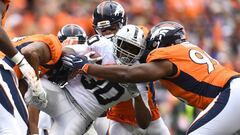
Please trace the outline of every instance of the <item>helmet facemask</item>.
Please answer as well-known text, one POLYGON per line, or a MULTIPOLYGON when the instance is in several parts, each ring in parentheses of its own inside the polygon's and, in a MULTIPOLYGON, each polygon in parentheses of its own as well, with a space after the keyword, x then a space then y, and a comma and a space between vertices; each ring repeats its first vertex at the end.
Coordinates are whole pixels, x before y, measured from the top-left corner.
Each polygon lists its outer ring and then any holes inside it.
POLYGON ((108 21, 104 21, 98 22, 97 26, 94 27, 94 28, 97 33, 97 34, 107 37, 105 38, 110 38, 114 36, 117 31, 121 28, 122 28, 123 24, 120 22, 118 22, 110 24, 111 23, 107 20, 108 21))
POLYGON ((145 48, 137 44, 125 39, 121 37, 116 37, 114 47, 114 55, 117 59, 118 60, 118 64, 130 65, 134 64, 137 60, 139 60, 144 51, 145 48))

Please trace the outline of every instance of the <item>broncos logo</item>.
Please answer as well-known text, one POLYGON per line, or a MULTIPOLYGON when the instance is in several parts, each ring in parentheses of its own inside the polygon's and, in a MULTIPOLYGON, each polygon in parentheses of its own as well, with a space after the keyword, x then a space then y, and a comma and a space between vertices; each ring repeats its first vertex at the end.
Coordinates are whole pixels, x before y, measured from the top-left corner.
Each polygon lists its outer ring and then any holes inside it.
POLYGON ((153 43, 153 47, 157 47, 157 49, 160 44, 162 37, 164 37, 170 30, 174 30, 175 28, 174 27, 166 26, 164 27, 158 28, 154 31, 153 32, 150 38, 152 40, 158 41, 158 43, 154 44, 153 43), (158 39, 156 39, 157 36, 158 39))
POLYGON ((165 27, 163 27, 159 28, 152 33, 151 38, 152 39, 153 39, 159 35, 159 40, 161 40, 162 36, 165 36, 167 32, 168 33, 170 30, 174 30, 176 28, 167 26, 165 27))
POLYGON ((122 6, 117 6, 115 11, 114 14, 114 15, 118 16, 120 13, 122 16, 122 18, 125 14, 125 11, 122 6))

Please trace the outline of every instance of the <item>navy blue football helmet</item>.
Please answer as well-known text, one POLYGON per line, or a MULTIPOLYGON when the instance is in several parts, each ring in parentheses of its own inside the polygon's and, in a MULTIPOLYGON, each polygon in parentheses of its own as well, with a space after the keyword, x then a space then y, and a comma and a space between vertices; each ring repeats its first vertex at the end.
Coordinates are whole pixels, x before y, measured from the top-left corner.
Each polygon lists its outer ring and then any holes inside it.
POLYGON ((166 47, 172 45, 178 44, 186 41, 186 33, 183 26, 180 24, 176 22, 170 21, 165 21, 156 25, 152 28, 148 34, 147 38, 146 39, 147 48, 148 50, 152 50, 156 48, 162 47, 166 47))
POLYGON ((74 24, 68 24, 64 26, 59 30, 58 35, 58 39, 59 39, 61 43, 69 37, 78 37, 78 43, 80 44, 84 44, 86 42, 87 38, 87 37, 86 33, 84 29, 78 25, 74 24))
POLYGON ((107 30, 117 30, 121 28, 122 26, 126 25, 127 21, 127 20, 124 8, 123 9, 122 5, 117 2, 113 1, 104 1, 98 5, 94 11, 93 16, 93 25, 94 29, 98 34, 103 35, 102 33, 107 30))

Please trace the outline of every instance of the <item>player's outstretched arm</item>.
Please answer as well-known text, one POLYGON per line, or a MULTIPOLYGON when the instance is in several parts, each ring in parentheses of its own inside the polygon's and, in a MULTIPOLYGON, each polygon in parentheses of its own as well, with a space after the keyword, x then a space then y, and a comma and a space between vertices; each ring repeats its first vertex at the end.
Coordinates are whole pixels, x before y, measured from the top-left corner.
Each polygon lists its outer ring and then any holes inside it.
POLYGON ((173 74, 173 65, 170 61, 166 60, 158 60, 148 63, 140 64, 131 66, 123 65, 113 65, 105 66, 94 64, 89 64, 88 58, 86 56, 82 56, 68 55, 70 56, 66 56, 62 57, 63 64, 67 67, 73 70, 79 70, 88 74, 116 82, 121 82, 125 83, 129 82, 134 83, 143 82, 154 81, 173 74))
POLYGON ((90 64, 87 66, 84 67, 87 69, 83 70, 88 74, 109 80, 117 82, 122 82, 124 83, 129 82, 134 83, 141 82, 145 82, 157 80, 168 75, 171 75, 172 73, 172 63, 166 60, 162 60, 160 61, 156 61, 148 63, 135 65, 131 66, 120 65, 102 66, 98 65, 90 64))

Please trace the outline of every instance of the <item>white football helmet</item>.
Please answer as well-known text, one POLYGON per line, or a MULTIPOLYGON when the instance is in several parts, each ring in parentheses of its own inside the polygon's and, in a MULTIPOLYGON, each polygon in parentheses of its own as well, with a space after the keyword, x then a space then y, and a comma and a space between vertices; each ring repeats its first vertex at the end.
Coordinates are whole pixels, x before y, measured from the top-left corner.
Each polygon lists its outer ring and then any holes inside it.
POLYGON ((146 47, 144 37, 144 33, 142 29, 135 25, 124 25, 116 34, 114 40, 114 56, 116 57, 118 62, 120 62, 120 64, 131 65, 137 61, 138 60, 139 60, 144 51, 144 50, 146 47))

